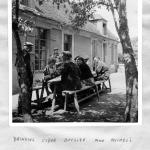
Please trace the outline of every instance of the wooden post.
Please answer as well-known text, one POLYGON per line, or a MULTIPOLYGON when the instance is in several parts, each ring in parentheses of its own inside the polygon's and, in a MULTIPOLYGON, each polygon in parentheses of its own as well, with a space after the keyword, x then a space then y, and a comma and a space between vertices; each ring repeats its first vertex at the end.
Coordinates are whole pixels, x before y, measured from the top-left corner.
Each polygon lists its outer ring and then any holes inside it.
POLYGON ((98 103, 100 101, 100 97, 98 88, 96 84, 95 83, 96 89, 96 90, 98 98, 98 103))
POLYGON ((111 92, 111 85, 110 78, 108 79, 110 92, 111 92))
POLYGON ((80 113, 79 108, 78 99, 77 98, 77 94, 75 92, 74 97, 74 101, 75 107, 78 113, 80 113))
POLYGON ((55 106, 55 100, 56 102, 55 96, 56 98, 56 86, 55 84, 53 95, 52 105, 51 110, 52 108, 52 114, 53 114, 55 106))
POLYGON ((64 111, 66 111, 67 103, 68 94, 66 92, 65 94, 65 98, 64 107, 64 111))

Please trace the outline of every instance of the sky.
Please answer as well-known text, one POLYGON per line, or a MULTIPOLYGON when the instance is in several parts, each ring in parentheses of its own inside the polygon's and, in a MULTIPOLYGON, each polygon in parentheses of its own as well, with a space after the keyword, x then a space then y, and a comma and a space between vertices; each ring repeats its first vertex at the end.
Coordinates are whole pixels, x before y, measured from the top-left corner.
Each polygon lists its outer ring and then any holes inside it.
MULTIPOLYGON (((138 36, 138 0, 127 0, 127 13, 128 21, 129 29, 129 33, 131 37, 135 37, 138 36)), ((105 8, 101 8, 100 12, 101 16, 102 16, 108 20, 108 28, 112 30, 110 31, 115 34, 116 35, 117 35, 116 30, 114 24, 114 23, 111 12, 108 12, 105 8)))

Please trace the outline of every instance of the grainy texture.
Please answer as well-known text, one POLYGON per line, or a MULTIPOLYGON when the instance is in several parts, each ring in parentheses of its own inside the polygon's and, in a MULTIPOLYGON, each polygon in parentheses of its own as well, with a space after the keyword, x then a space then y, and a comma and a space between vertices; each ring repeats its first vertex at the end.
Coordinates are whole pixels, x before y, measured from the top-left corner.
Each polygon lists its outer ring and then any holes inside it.
POLYGON ((150 149, 150 100, 149 101, 150 93, 150 80, 149 76, 150 72, 150 67, 149 63, 150 55, 149 51, 150 49, 150 17, 150 4, 149 0, 143 0, 143 51, 142 49, 143 66, 143 122, 142 126, 116 127, 49 127, 51 126, 45 127, 10 127, 8 124, 8 112, 9 100, 8 96, 9 92, 8 70, 9 72, 8 63, 8 55, 7 22, 7 1, 0 0, 0 18, 1 22, 0 27, 0 71, 0 89, 1 93, 0 102, 0 149, 5 150, 13 150, 11 149, 18 150, 24 150, 28 149, 29 150, 34 149, 38 150, 42 149, 47 150, 51 149, 56 150, 62 149, 69 150, 78 150, 82 149, 89 150, 93 149, 98 150, 102 149, 121 150, 146 150, 150 149), (13 142, 13 136, 34 137, 39 141, 40 138, 47 137, 56 137, 59 141, 55 143, 51 144, 43 144, 35 142, 36 143, 22 142, 13 142), (69 143, 61 142, 64 140, 59 140, 66 137, 86 137, 89 142, 83 143, 69 143), (110 143, 109 140, 112 137, 132 137, 133 141, 127 144, 119 143, 110 143), (99 137, 106 138, 106 142, 103 144, 97 144, 90 139, 94 138, 99 137))

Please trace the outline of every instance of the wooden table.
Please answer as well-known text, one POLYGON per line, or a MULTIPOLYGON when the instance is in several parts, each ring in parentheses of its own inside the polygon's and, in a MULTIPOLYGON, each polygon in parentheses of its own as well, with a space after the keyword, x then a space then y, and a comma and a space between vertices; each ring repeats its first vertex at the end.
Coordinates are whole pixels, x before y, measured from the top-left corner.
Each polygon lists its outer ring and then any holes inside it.
POLYGON ((48 81, 48 84, 55 83, 57 83, 61 81, 61 76, 59 76, 57 77, 52 79, 48 81))
MULTIPOLYGON (((56 100, 56 89, 58 85, 61 81, 61 76, 59 76, 55 78, 48 81, 48 86, 50 84, 54 84, 54 89, 52 103, 52 108, 51 106, 52 114, 53 114, 56 100)), ((93 76, 95 77, 96 76, 96 72, 94 71, 92 71, 93 76)), ((77 101, 76 99, 75 103, 75 107, 78 108, 78 106, 76 106, 77 104, 76 100, 77 101)), ((64 109, 66 109, 66 104, 64 104, 64 109)), ((98 94, 98 96, 99 96, 99 95, 98 94)), ((66 101, 65 100, 65 102, 66 102, 66 101)), ((77 110, 78 110, 78 109, 77 108, 77 110)))

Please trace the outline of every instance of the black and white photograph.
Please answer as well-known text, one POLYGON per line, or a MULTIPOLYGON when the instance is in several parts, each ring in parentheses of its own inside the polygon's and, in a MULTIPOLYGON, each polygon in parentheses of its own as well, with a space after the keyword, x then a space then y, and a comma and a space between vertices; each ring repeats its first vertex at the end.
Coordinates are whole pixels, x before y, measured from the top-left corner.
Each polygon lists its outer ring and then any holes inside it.
POLYGON ((150 57, 150 1, 148 0, 6 0, 0 2, 0 150, 51 150, 110 150, 150 150, 150 103, 149 99, 150 95, 150 67, 149 63, 150 57))
POLYGON ((33 123, 63 123, 67 122, 92 123, 140 123, 139 111, 138 86, 138 65, 138 59, 142 59, 138 55, 138 1, 114 0, 38 0, 12 0, 12 65, 12 101, 12 123, 24 123, 28 122, 33 123), (130 6, 134 3, 134 8, 130 6))

